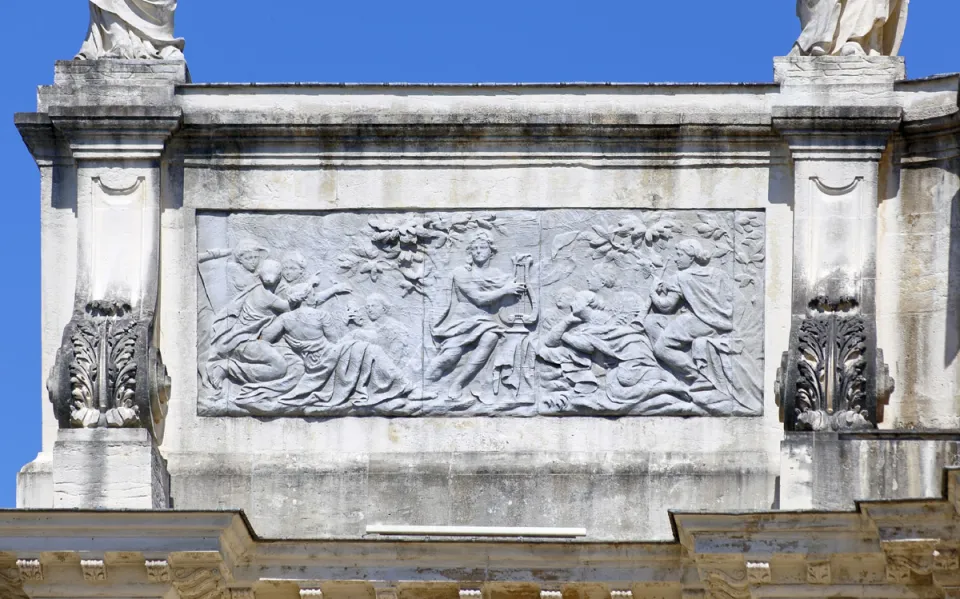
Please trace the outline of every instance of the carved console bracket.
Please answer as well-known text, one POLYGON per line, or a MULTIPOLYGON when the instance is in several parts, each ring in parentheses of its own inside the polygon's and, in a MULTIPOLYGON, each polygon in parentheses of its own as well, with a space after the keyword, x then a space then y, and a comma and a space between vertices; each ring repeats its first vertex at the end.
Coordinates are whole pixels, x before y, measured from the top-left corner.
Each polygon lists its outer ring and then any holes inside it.
POLYGON ((132 316, 130 306, 121 302, 95 301, 87 304, 83 312, 75 315, 64 331, 63 341, 47 385, 57 418, 62 428, 147 428, 158 440, 162 435, 162 428, 170 386, 170 381, 158 351, 152 343, 152 318, 140 319, 132 316))
POLYGON ((791 349, 784 353, 777 377, 776 394, 782 420, 789 431, 842 431, 871 429, 882 420, 882 408, 893 391, 894 383, 883 360, 882 350, 876 349, 874 325, 859 311, 859 304, 855 298, 845 297, 832 300, 821 295, 810 301, 806 315, 795 319, 791 341, 791 349))
POLYGON ((184 65, 159 64, 145 71, 140 64, 95 62, 82 65, 58 64, 56 84, 41 91, 40 113, 33 119, 21 119, 24 123, 45 120, 50 124, 44 134, 68 148, 76 205, 77 250, 75 304, 46 386, 61 428, 146 428, 160 443, 170 383, 155 341, 154 318, 158 299, 161 174, 161 157, 167 142, 182 122, 182 110, 169 102, 176 85, 185 81, 184 65), (73 97, 61 91, 73 88, 90 101, 79 106, 73 97), (150 84, 141 95, 131 92, 142 81, 150 84), (120 101, 121 97, 137 97, 135 102, 120 101))

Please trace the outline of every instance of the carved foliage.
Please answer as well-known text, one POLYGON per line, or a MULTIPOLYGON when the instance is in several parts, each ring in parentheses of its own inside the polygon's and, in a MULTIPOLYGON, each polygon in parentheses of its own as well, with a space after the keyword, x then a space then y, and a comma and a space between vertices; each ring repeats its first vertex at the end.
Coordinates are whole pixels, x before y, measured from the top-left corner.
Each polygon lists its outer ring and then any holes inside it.
MULTIPOLYGON (((99 412, 96 399, 97 393, 94 385, 99 376, 97 355, 98 335, 97 328, 93 322, 82 321, 77 323, 75 331, 71 338, 74 355, 74 359, 69 365, 71 388, 71 395, 77 408, 84 407, 99 412)), ((83 426, 82 419, 79 425, 83 426)))
POLYGON ((939 539, 912 539, 904 541, 887 541, 882 543, 886 559, 886 574, 888 582, 899 584, 910 584, 914 575, 926 576, 939 572, 960 570, 960 556, 956 547, 947 547, 941 544, 939 539))
POLYGON ((832 579, 831 568, 830 562, 826 561, 820 561, 816 562, 811 562, 807 563, 807 582, 811 584, 830 584, 832 579))
POLYGON ((139 365, 138 345, 143 324, 130 315, 131 307, 123 302, 96 301, 87 304, 85 314, 75 317, 69 337, 62 353, 68 375, 69 389, 62 389, 56 384, 61 366, 59 359, 48 385, 54 403, 59 413, 64 414, 70 426, 80 428, 110 427, 114 428, 143 426, 137 399, 137 377, 139 365))
POLYGON ((750 562, 748 561, 746 565, 747 569, 748 581, 751 585, 768 584, 772 581, 770 564, 767 562, 750 562))
POLYGON ((23 583, 19 569, 15 567, 0 568, 0 597, 12 599, 27 599, 28 597, 23 588, 23 583))
POLYGON ((147 560, 145 563, 148 581, 152 583, 163 583, 170 582, 171 578, 170 573, 170 569, 167 561, 163 560, 147 560))
POLYGON ((866 380, 865 376, 867 339, 865 320, 858 312, 856 300, 846 298, 832 302, 823 297, 811 301, 809 314, 800 324, 797 336, 797 375, 795 403, 798 430, 855 430, 873 428, 868 412, 862 409, 866 401, 866 380))
POLYGON ((182 599, 226 599, 222 574, 218 567, 202 567, 198 568, 175 568, 172 572, 172 581, 182 599))
POLYGON ((698 569, 701 581, 705 585, 707 599, 745 599, 750 597, 749 580, 748 571, 743 562, 719 561, 703 560, 698 562, 698 569))
POLYGON ((103 560, 81 560, 80 564, 84 580, 88 582, 105 582, 107 578, 106 566, 103 560))
POLYGON ((33 559, 19 559, 16 563, 21 579, 25 582, 43 582, 43 569, 39 560, 33 559))

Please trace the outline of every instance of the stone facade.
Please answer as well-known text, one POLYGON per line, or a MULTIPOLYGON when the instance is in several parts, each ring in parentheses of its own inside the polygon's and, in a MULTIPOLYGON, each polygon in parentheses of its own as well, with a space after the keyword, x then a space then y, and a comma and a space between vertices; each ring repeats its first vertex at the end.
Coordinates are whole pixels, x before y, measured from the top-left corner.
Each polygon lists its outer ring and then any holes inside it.
POLYGON ((596 543, 573 540, 410 537, 284 541, 260 539, 242 514, 231 512, 150 512, 146 513, 74 512, 0 512, 0 538, 10 539, 0 556, 0 588, 9 597, 53 598, 61 596, 219 598, 245 597, 291 599, 322 597, 330 599, 390 597, 422 598, 521 597, 552 599, 559 597, 629 598, 878 597, 955 597, 959 573, 957 470, 945 475, 947 494, 927 500, 860 502, 855 512, 787 512, 728 515, 677 512, 670 517, 676 534, 669 542, 596 543), (43 536, 47 552, 38 552, 33 537, 43 536))
MULTIPOLYGON (((950 324, 958 165, 956 76, 909 82, 897 57, 778 58, 775 84, 727 85, 358 86, 194 85, 182 64, 168 61, 90 61, 58 64, 55 85, 40 89, 38 112, 16 120, 44 175, 44 234, 45 364, 58 411, 45 412, 44 452, 20 476, 22 507, 53 507, 52 452, 59 426, 137 426, 149 420, 169 472, 172 502, 178 509, 243 508, 261 533, 273 537, 357 535, 369 524, 585 527, 594 541, 669 539, 668 509, 745 510, 794 503, 783 495, 788 463, 811 451, 780 447, 784 428, 842 433, 909 426, 946 429, 957 426, 950 324), (132 395, 117 392, 109 334, 92 344, 107 402, 78 411, 71 398, 77 386, 77 327, 116 330, 89 307, 126 298, 141 327, 133 355, 141 356, 132 395), (491 304, 468 295, 483 286, 502 295, 491 304), (103 235, 98 228, 123 221, 124 236, 103 235), (274 264, 276 281, 264 286, 262 263, 274 264), (658 309, 652 299, 673 293, 677 304, 658 309), (691 288, 692 271, 716 284, 691 288), (121 395, 134 407, 110 412, 121 395)), ((864 493, 884 488, 867 480, 864 493)), ((817 505, 806 490, 800 504, 817 505)))
POLYGON ((957 465, 960 233, 960 75, 908 81, 898 47, 908 2, 807 2, 796 52, 774 61, 774 83, 741 85, 252 85, 190 83, 168 0, 93 1, 91 33, 78 61, 57 63, 53 85, 40 88, 37 112, 17 115, 16 124, 41 169, 45 399, 43 452, 19 476, 18 510, 1 514, 0 591, 14 597, 110 596, 194 599, 494 597, 631 597, 954 596, 957 592, 957 465), (880 11, 862 30, 865 6, 880 11))

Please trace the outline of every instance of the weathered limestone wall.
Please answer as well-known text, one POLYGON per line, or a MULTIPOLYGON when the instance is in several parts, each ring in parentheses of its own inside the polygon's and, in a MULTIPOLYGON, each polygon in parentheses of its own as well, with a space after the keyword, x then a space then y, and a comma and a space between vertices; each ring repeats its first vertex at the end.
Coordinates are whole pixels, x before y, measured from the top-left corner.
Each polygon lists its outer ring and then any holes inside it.
MULTIPOLYGON (((775 395, 781 354, 788 349, 797 302, 795 265, 843 252, 831 245, 798 258, 796 221, 795 175, 818 176, 839 189, 880 151, 879 178, 876 236, 876 340, 897 385, 879 427, 956 428, 956 265, 960 164, 957 157, 957 77, 894 84, 886 70, 873 88, 855 82, 816 87, 798 79, 783 85, 713 86, 306 86, 176 85, 173 92, 159 83, 150 101, 182 111, 179 127, 165 144, 160 171, 160 286, 155 338, 173 383, 161 452, 168 462, 174 508, 242 508, 263 537, 359 536, 369 524, 585 527, 592 541, 671 539, 668 510, 760 510, 787 506, 785 470, 813 455, 814 434, 793 450, 786 446, 775 395), (753 298, 762 308, 763 415, 689 418, 657 416, 468 417, 350 417, 205 416, 198 377, 198 252, 206 249, 197 216, 212 211, 301 214, 369 210, 495 211, 499 209, 538 211, 567 209, 762 211, 764 219, 763 293, 753 298), (883 116, 882 145, 864 151, 853 136, 845 147, 824 130, 811 131, 833 154, 815 157, 801 134, 776 129, 774 119, 802 121, 807 112, 838 128, 847 105, 883 116), (851 164, 830 165, 846 151, 863 154, 851 164), (799 170, 789 152, 806 152, 799 170), (833 110, 809 111, 810 103, 833 110)), ((34 124, 18 123, 44 141, 31 144, 43 173, 44 279, 44 368, 49 372, 71 313, 76 279, 78 175, 72 152, 40 114, 34 124)), ((863 484, 803 495, 804 507, 850 508, 860 491, 881 497, 936 494, 925 473, 873 479, 875 458, 898 469, 930 453, 949 466, 956 456, 946 440, 923 441, 931 447, 863 440, 847 458, 863 484)), ((53 507, 50 457, 57 435, 52 410, 44 410, 44 452, 20 474, 20 502, 26 507, 53 507)), ((92 96, 69 86, 42 94, 41 110, 92 96)), ((104 101, 131 96, 112 87, 104 101)), ((801 218, 804 235, 818 230, 801 218)), ((863 250, 872 269, 873 247, 863 250)))
MULTIPOLYGON (((634 93, 587 89, 579 101, 570 103, 560 89, 504 89, 513 99, 463 96, 458 90, 431 89, 351 91, 348 99, 318 89, 293 99, 278 89, 237 88, 228 92, 198 86, 184 90, 183 172, 170 167, 171 190, 183 184, 182 207, 165 211, 161 346, 196 337, 195 278, 181 276, 196 261, 196 210, 458 209, 523 208, 764 209, 767 231, 764 318, 767 323, 764 355, 777 356, 784 349, 790 289, 791 184, 779 140, 767 134, 711 144, 697 131, 676 135, 682 121, 715 119, 749 129, 757 117, 733 113, 752 106, 763 109, 765 89, 733 99, 722 93, 685 89, 669 99, 644 89, 634 93), (406 127, 404 138, 322 139, 320 145, 240 138, 211 140, 191 135, 190 123, 262 123, 279 114, 294 122, 397 122, 406 127), (663 125, 643 140, 613 140, 593 130, 588 138, 573 138, 560 127, 548 136, 511 132, 502 142, 481 137, 430 143, 416 123, 490 119, 505 123, 558 119, 579 127, 593 115, 613 125, 626 119, 663 125), (693 114, 707 99, 723 115, 693 114)), ((353 418, 318 420, 196 417, 196 359, 191 351, 164 351, 173 377, 184 382, 174 393, 164 449, 169 459, 177 508, 242 504, 267 536, 358 535, 370 523, 584 526, 594 539, 669 538, 667 507, 723 506, 732 509, 767 509, 772 504, 778 463, 780 427, 771 394, 777 360, 765 361, 766 408, 763 417, 718 419, 560 417, 556 418, 353 418), (208 439, 221 439, 213 450, 208 439)))
POLYGON ((950 429, 960 427, 960 414, 957 355, 960 350, 959 294, 960 236, 960 158, 954 157, 936 162, 906 166, 900 173, 898 190, 894 189, 880 205, 880 262, 884 276, 878 285, 878 308, 880 312, 881 345, 889 362, 897 366, 893 374, 898 384, 884 419, 884 428, 917 428, 950 429))

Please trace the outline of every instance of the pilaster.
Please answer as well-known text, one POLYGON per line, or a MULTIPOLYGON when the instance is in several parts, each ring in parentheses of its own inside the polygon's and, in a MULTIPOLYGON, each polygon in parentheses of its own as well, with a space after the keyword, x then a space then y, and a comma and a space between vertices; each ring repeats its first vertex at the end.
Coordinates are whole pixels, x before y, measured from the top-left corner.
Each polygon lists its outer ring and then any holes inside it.
MULTIPOLYGON (((880 192, 880 165, 889 141, 901 123, 902 109, 888 94, 898 71, 894 66, 856 60, 863 69, 878 71, 864 79, 877 101, 867 104, 844 88, 852 82, 841 75, 817 74, 817 59, 804 59, 806 68, 786 68, 778 62, 778 77, 783 79, 783 103, 772 108, 772 123, 785 139, 793 159, 794 193, 794 235, 791 337, 790 350, 784 354, 778 384, 778 401, 786 430, 836 431, 874 428, 882 419, 882 405, 893 390, 876 341, 876 282, 877 214, 880 192)), ((851 60, 834 57, 827 62, 840 65, 851 60)))
MULTIPOLYGON (((50 193, 51 204, 71 206, 76 248, 72 255, 58 256, 58 272, 74 282, 72 317, 63 329, 61 343, 46 383, 59 429, 142 428, 149 432, 151 445, 161 442, 170 382, 156 344, 154 323, 158 296, 161 178, 161 161, 168 139, 181 123, 182 110, 172 102, 176 85, 187 82, 186 66, 181 62, 107 60, 57 63, 54 85, 40 89, 37 113, 17 116, 16 123, 41 168, 63 163, 70 168, 59 168, 60 187, 50 193)), ((45 278, 44 295, 58 292, 56 288, 45 278)), ((62 465, 53 460, 54 481, 62 465)), ((102 507, 84 504, 70 507, 102 507)))

